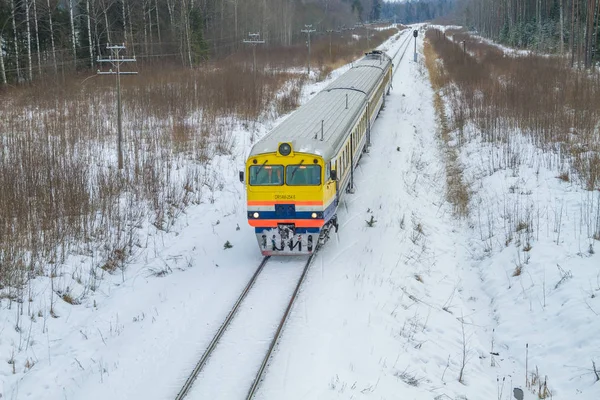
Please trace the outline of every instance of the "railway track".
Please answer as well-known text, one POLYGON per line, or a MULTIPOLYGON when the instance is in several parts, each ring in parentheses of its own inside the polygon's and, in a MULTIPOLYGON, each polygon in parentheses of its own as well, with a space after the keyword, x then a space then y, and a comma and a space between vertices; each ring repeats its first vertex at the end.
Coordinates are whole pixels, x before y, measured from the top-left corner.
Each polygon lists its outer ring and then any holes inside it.
MULTIPOLYGON (((175 399, 182 400, 191 394, 191 398, 195 397, 193 394, 195 384, 201 383, 197 379, 205 369, 211 358, 217 350, 222 339, 230 329, 249 294, 251 293, 270 259, 270 257, 265 257, 260 264, 236 301, 222 324, 208 345, 206 349, 188 377, 175 399)), ((253 377, 245 395, 246 400, 252 400, 258 389, 275 348, 283 330, 285 324, 309 269, 316 252, 305 260, 301 273, 295 285, 291 296, 289 296, 285 310, 276 327, 271 337, 268 348, 262 357, 262 360, 253 377)), ((410 38, 413 36, 408 35, 402 43, 392 58, 394 61, 402 51, 399 59, 395 66, 393 74, 394 76, 410 44, 410 38)))
POLYGON ((393 73, 392 72, 392 77, 394 77, 398 69, 400 63, 404 57, 407 50, 410 44, 410 40, 413 36, 408 34, 404 41, 393 56, 392 57, 392 61, 393 63, 396 58, 402 49, 403 51, 398 62, 393 66, 395 67, 393 73))
MULTIPOLYGON (((195 386, 202 386, 202 374, 212 368, 207 367, 213 357, 218 358, 219 345, 228 332, 233 335, 236 328, 244 329, 243 323, 238 323, 238 327, 234 327, 238 315, 243 319, 239 312, 243 308, 245 303, 252 300, 245 300, 253 295, 253 288, 262 280, 269 280, 269 273, 266 277, 262 276, 271 257, 265 257, 245 287, 230 311, 185 382, 175 399, 180 400, 186 398, 208 398, 204 396, 196 396, 195 392, 202 393, 202 389, 195 386)), ((271 333, 266 335, 271 338, 268 348, 260 357, 261 361, 253 377, 243 377, 246 382, 250 382, 246 394, 246 399, 252 399, 258 388, 275 347, 283 330, 285 324, 313 259, 315 252, 310 257, 292 261, 285 259, 274 263, 278 264, 273 270, 287 269, 287 273, 296 279, 285 278, 285 280, 295 282, 294 288, 291 297, 288 290, 278 297, 287 297, 287 305, 283 314, 276 324, 276 328, 264 328, 271 333), (301 269, 296 267, 296 263, 301 269)), ((235 340, 231 340, 223 346, 222 353, 235 353, 244 350, 235 345, 235 340)), ((261 308, 261 303, 265 303, 265 299, 260 299, 254 304, 246 305, 250 313, 255 308, 261 308)), ((256 364, 257 357, 249 357, 248 364, 256 364)), ((264 324, 273 325, 272 321, 264 324)), ((234 368, 238 365, 231 365, 230 368, 234 368)), ((242 331, 241 335, 245 335, 246 331, 242 331)), ((242 383, 236 381, 235 386, 242 383)), ((253 296, 260 297, 260 293, 253 296)), ((271 309, 270 314, 275 313, 271 309)))

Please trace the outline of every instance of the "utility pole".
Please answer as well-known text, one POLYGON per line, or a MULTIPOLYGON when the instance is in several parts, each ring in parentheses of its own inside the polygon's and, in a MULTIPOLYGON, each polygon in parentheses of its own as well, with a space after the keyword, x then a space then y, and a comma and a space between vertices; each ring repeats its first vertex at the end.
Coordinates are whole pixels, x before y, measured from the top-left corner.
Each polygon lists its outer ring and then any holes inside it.
POLYGON ((329 53, 330 59, 332 56, 332 36, 333 30, 331 29, 326 31, 329 33, 329 40, 330 38, 329 45, 329 53))
POLYGON ((312 24, 310 25, 305 25, 305 27, 306 29, 300 31, 303 33, 307 33, 308 41, 307 40, 308 48, 308 75, 310 75, 310 63, 311 49, 310 34, 316 30, 312 29, 312 24))
POLYGON ((127 59, 120 55, 120 51, 125 49, 124 44, 111 46, 107 45, 106 49, 111 51, 111 54, 108 59, 103 59, 97 58, 97 63, 108 62, 117 70, 115 71, 111 68, 107 73, 99 70, 97 72, 98 75, 116 75, 117 97, 118 136, 118 141, 117 145, 118 153, 118 168, 123 169, 122 138, 122 120, 121 99, 120 76, 123 75, 134 75, 138 72, 125 72, 120 70, 121 64, 128 62, 136 62, 135 57, 131 59, 127 59))
POLYGON ((260 33, 248 33, 249 38, 251 39, 243 40, 243 43, 250 44, 254 45, 253 46, 253 68, 254 76, 256 76, 256 57, 255 53, 256 45, 259 44, 264 44, 265 42, 264 40, 260 40, 260 33))
POLYGON ((370 51, 370 43, 369 26, 367 25, 365 25, 366 30, 367 34, 367 51, 370 51))

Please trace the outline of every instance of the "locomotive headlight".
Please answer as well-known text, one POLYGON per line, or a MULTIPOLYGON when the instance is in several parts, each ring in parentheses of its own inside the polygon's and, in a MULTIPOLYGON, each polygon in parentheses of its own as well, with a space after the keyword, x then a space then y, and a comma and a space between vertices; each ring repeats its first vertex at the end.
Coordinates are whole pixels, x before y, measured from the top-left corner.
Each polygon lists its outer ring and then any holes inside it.
POLYGON ((279 153, 283 156, 288 156, 291 152, 291 145, 288 143, 281 143, 279 146, 279 153))
POLYGON ((317 218, 317 213, 314 213, 314 211, 311 215, 312 218, 317 218))
POLYGON ((258 218, 259 217, 259 213, 258 212, 254 212, 253 215, 254 218, 258 218))

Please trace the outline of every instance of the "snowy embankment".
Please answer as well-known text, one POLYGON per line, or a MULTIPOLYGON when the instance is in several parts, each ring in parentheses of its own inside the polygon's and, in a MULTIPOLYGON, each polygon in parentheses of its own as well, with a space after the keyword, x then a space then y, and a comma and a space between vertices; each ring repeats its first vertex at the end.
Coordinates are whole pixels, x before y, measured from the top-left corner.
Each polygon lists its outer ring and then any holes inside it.
MULTIPOLYGON (((495 353, 490 361, 498 380, 498 388, 505 388, 499 399, 513 399, 511 386, 525 389, 525 398, 582 399, 600 399, 600 336, 600 301, 600 257, 597 253, 600 237, 600 191, 582 189, 590 184, 579 178, 569 163, 568 153, 563 154, 560 142, 547 146, 549 150, 543 150, 532 144, 532 137, 513 129, 506 138, 492 143, 483 141, 480 128, 468 123, 463 132, 453 132, 454 146, 459 150, 464 179, 471 184, 470 219, 465 242, 470 254, 462 273, 467 290, 463 293, 474 301, 475 312, 470 316, 481 342, 488 342, 488 353, 495 353), (489 312, 480 312, 486 306, 489 312)), ((524 53, 493 44, 510 56, 519 56, 524 53)))

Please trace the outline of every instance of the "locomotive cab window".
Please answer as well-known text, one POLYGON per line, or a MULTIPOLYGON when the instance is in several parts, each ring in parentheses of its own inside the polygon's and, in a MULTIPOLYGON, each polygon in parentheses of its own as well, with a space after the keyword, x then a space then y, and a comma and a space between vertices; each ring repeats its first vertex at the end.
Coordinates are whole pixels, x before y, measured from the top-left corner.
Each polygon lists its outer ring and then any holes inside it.
POLYGON ((286 184, 292 186, 312 186, 321 184, 321 167, 318 165, 304 165, 301 164, 297 165, 290 165, 286 167, 286 184))
POLYGON ((250 180, 250 185, 255 186, 272 186, 283 185, 283 166, 279 165, 252 165, 249 170, 250 180))

